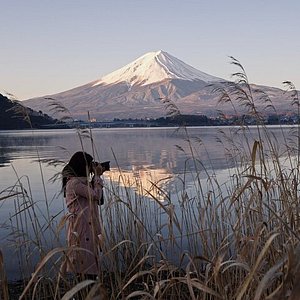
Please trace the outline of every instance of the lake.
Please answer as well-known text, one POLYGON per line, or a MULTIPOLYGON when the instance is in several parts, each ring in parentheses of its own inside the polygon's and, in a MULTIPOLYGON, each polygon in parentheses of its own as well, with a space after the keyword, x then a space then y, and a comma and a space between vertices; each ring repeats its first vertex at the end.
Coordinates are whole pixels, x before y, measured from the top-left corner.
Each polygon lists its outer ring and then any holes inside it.
MULTIPOLYGON (((143 191, 150 191, 153 196, 163 202, 165 197, 161 190, 178 195, 183 189, 192 197, 195 192, 193 185, 195 180, 206 181, 209 175, 217 177, 219 182, 226 182, 231 175, 230 171, 238 161, 238 151, 243 148, 250 152, 252 145, 258 134, 256 126, 245 131, 236 128, 195 127, 186 129, 164 128, 110 128, 79 131, 74 129, 62 130, 0 131, 0 220, 0 229, 1 247, 6 265, 6 271, 10 280, 20 279, 19 263, 24 259, 22 255, 26 252, 26 244, 32 233, 25 223, 35 218, 42 224, 47 219, 55 219, 64 214, 65 209, 59 174, 63 166, 74 152, 83 150, 93 155, 97 161, 111 160, 111 171, 105 173, 104 178, 107 185, 117 183, 129 188, 135 193, 141 192, 139 187, 134 185, 137 179, 142 182, 143 191), (16 211, 21 212, 24 204, 17 196, 7 197, 16 191, 20 191, 19 185, 33 199, 36 215, 32 216, 19 217, 16 211), (118 181, 121 172, 128 180, 118 181), (24 230, 28 237, 24 239, 24 230), (17 232, 21 227, 23 232, 17 232), (184 176, 184 187, 182 177, 184 176)), ((280 147, 286 140, 286 136, 293 141, 297 138, 292 135, 290 126, 283 127, 275 126, 269 128, 270 133, 276 138, 279 152, 285 152, 280 147)), ((45 227, 43 238, 46 245, 51 239, 51 245, 63 245, 65 240, 63 230, 59 240, 54 240, 45 227)), ((36 262, 33 257, 32 262, 36 262)))

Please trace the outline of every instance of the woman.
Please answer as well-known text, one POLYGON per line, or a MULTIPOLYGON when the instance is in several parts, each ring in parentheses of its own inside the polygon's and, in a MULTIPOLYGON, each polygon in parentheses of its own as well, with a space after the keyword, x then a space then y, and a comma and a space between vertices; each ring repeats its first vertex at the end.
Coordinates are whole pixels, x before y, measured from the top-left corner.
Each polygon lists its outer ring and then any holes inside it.
POLYGON ((76 152, 71 158, 69 162, 64 168, 62 172, 63 180, 63 186, 64 194, 68 211, 67 238, 67 242, 69 247, 69 251, 67 255, 67 271, 73 273, 86 275, 87 278, 89 275, 96 276, 98 271, 100 244, 101 229, 98 208, 98 204, 102 197, 102 193, 103 183, 100 177, 103 173, 101 165, 93 162, 93 157, 87 153, 83 152, 76 152), (91 174, 95 174, 91 183, 89 179, 91 174))

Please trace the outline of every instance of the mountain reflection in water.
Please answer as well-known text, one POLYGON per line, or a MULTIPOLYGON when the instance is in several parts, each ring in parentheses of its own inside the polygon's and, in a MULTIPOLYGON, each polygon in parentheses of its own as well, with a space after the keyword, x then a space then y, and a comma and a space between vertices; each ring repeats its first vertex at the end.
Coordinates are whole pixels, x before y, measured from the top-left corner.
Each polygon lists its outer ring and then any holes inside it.
POLYGON ((167 169, 161 168, 157 168, 153 169, 153 166, 148 165, 138 166, 132 166, 132 170, 127 170, 111 169, 108 176, 111 181, 115 184, 118 184, 124 187, 134 189, 132 190, 141 196, 148 196, 152 199, 155 199, 160 201, 164 201, 166 197, 167 192, 166 188, 172 179, 174 179, 174 174, 171 174, 167 169))

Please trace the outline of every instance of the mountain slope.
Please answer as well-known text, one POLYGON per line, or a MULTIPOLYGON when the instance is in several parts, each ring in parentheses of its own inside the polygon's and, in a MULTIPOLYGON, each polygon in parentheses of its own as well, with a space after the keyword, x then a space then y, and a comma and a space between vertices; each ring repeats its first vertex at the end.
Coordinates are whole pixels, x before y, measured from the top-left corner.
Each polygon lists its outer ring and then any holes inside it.
MULTIPOLYGON (((39 98, 35 98, 24 101, 27 106, 47 113, 52 114, 50 103, 53 103, 46 98, 52 98, 56 102, 61 104, 70 111, 71 116, 74 118, 86 119, 89 111, 91 116, 101 120, 107 120, 115 118, 131 118, 158 117, 166 114, 161 98, 167 98, 175 101, 203 89, 208 93, 207 85, 211 83, 218 82, 223 80, 200 71, 187 64, 164 51, 149 52, 131 63, 105 76, 100 79, 64 92, 39 98)), ((56 116, 60 116, 59 112, 56 116)))

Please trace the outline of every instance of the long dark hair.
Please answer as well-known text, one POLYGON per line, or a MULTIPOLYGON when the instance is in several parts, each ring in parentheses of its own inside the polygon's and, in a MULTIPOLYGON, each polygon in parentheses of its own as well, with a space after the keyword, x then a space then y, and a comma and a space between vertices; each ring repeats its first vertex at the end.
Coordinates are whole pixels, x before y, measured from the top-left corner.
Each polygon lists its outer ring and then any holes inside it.
POLYGON ((66 187, 67 181, 69 177, 87 177, 89 176, 91 164, 93 160, 93 157, 89 154, 85 152, 81 151, 74 153, 69 162, 63 169, 62 172, 62 186, 64 193, 64 197, 66 194, 66 187))

